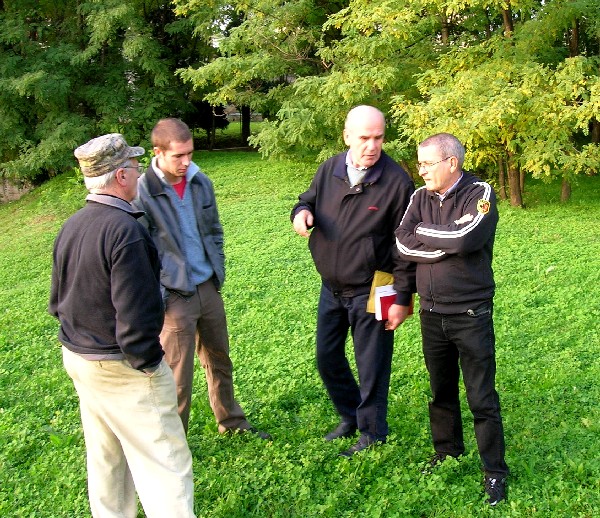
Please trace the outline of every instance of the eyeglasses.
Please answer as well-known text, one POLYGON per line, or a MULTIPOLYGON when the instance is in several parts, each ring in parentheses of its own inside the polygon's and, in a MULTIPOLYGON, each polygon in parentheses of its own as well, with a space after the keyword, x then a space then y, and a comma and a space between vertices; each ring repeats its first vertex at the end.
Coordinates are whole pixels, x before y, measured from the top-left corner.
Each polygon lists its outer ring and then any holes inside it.
POLYGON ((452 156, 448 156, 448 157, 442 159, 436 162, 417 162, 416 164, 418 172, 419 171, 423 168, 427 169, 432 167, 450 158, 452 158, 452 156))
POLYGON ((140 175, 144 172, 145 167, 143 165, 139 164, 135 166, 130 165, 126 165, 122 167, 125 169, 136 169, 140 175))

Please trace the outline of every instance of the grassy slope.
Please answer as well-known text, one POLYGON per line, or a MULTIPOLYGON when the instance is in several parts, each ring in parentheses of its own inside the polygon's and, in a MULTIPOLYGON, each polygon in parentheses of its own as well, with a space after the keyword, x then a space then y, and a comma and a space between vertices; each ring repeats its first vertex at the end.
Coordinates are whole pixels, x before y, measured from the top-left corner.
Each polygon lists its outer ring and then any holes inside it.
MULTIPOLYGON (((204 378, 198 371, 189 440, 193 452, 197 510, 200 515, 236 517, 255 516, 416 516, 596 516, 600 514, 600 410, 598 321, 600 316, 600 230, 600 179, 588 178, 575 187, 572 202, 562 207, 554 198, 559 186, 529 183, 525 211, 502 205, 496 246, 498 385, 503 406, 511 477, 509 502, 494 511, 486 508, 480 495, 481 478, 469 413, 465 406, 465 435, 470 453, 459 463, 449 463, 429 478, 419 474, 419 465, 431 450, 427 416, 428 382, 421 356, 417 318, 408 321, 397 334, 389 413, 391 433, 388 445, 349 461, 336 455, 350 440, 326 444, 321 437, 337 421, 314 367, 313 348, 318 281, 304 241, 290 230, 289 209, 310 180, 315 165, 286 162, 263 163, 255 153, 202 153, 198 161, 214 181, 225 231, 228 277, 224 291, 229 319, 237 396, 253 422, 274 435, 272 444, 249 437, 220 438, 207 402, 204 378)), ((62 368, 56 337, 57 324, 45 313, 53 239, 63 220, 81 205, 85 191, 61 176, 17 202, 0 207, 0 399, 0 516, 87 516, 84 451, 75 392, 62 368)))

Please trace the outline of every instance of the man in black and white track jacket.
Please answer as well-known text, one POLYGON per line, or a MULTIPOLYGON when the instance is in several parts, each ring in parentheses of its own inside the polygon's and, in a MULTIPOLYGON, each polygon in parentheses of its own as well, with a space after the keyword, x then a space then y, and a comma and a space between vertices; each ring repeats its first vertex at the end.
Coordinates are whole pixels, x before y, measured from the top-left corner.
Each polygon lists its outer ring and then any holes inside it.
POLYGON ((459 364, 462 371, 470 409, 474 416, 475 434, 485 473, 485 488, 490 506, 506 498, 505 480, 509 470, 504 460, 505 446, 499 399, 495 386, 495 342, 492 316, 495 285, 492 268, 493 245, 498 216, 494 191, 490 185, 461 170, 465 153, 463 145, 453 135, 441 133, 424 140, 418 147, 418 169, 426 185, 415 191, 400 225, 395 233, 401 257, 417 263, 417 287, 420 303, 420 315, 424 357, 430 377, 432 400, 429 405, 430 422, 435 453, 428 467, 433 468, 448 456, 459 457, 465 451, 459 400, 459 364))

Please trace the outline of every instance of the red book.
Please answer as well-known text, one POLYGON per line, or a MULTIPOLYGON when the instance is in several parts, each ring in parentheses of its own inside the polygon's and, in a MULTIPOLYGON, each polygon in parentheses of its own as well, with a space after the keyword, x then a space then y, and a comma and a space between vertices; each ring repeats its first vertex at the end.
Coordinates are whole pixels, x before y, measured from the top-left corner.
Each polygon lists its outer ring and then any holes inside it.
MULTIPOLYGON (((377 320, 388 320, 388 315, 389 307, 396 302, 396 292, 391 284, 384 286, 379 286, 375 288, 375 315, 377 320)), ((413 315, 413 299, 411 299, 410 307, 408 315, 413 315)))

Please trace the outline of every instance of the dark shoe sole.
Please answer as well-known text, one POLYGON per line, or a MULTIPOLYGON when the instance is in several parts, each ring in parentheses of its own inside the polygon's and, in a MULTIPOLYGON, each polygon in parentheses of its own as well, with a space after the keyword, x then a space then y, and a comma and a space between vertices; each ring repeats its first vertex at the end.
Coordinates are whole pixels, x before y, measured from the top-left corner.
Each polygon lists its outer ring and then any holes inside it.
POLYGON ((349 438, 355 436, 357 429, 358 428, 353 429, 346 432, 340 433, 334 432, 336 431, 331 432, 324 437, 327 442, 335 440, 339 438, 349 438))

